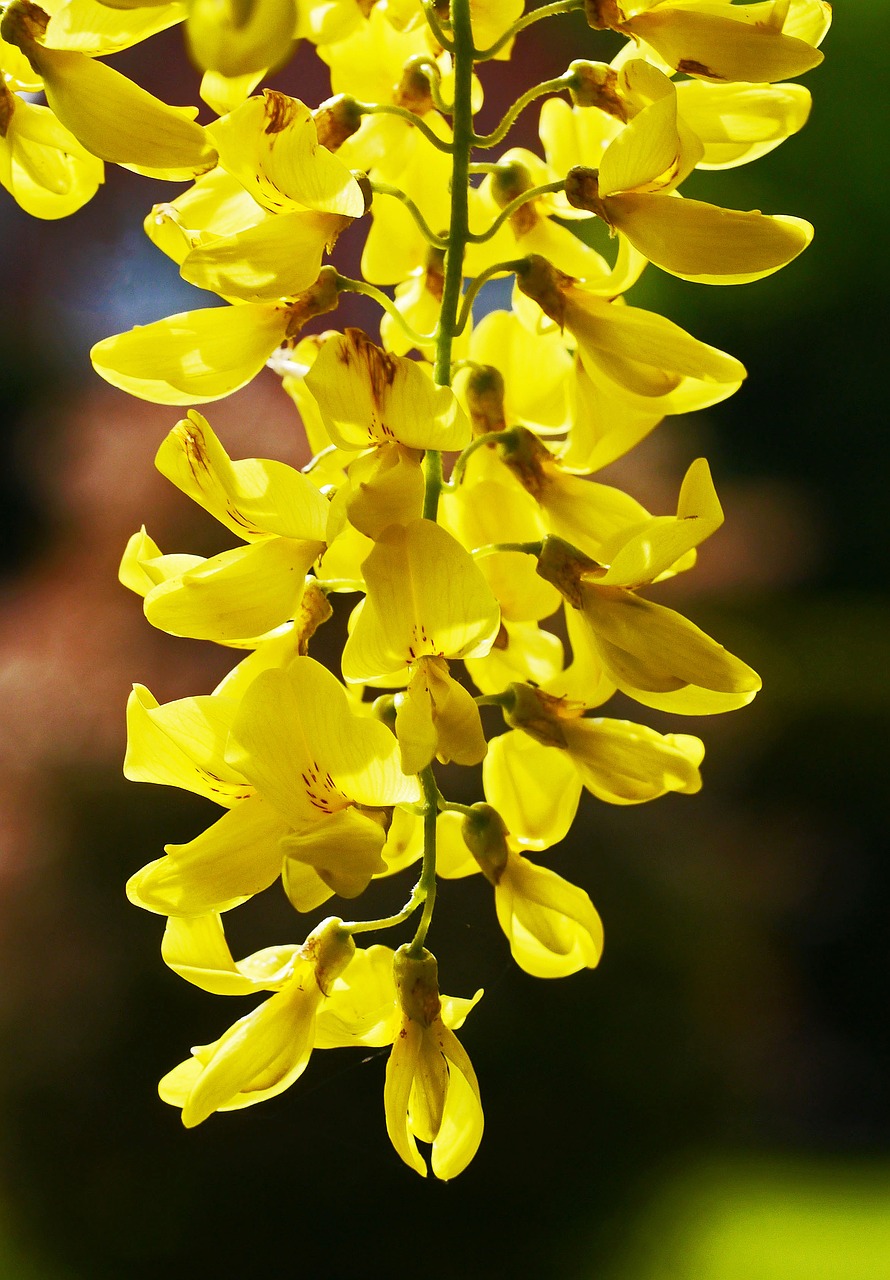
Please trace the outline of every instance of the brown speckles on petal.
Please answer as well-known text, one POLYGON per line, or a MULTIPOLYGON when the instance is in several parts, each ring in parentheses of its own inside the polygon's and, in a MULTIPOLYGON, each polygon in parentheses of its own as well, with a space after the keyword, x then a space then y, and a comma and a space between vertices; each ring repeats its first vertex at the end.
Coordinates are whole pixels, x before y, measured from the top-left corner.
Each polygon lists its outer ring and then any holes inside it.
POLYGON ((681 59, 677 66, 677 72, 703 78, 722 81, 727 78, 722 76, 707 66, 697 61, 689 59, 681 59))
POLYGON ((266 120, 264 127, 264 133, 272 135, 284 131, 293 121, 297 114, 298 104, 296 100, 281 92, 267 89, 264 93, 264 105, 266 120))

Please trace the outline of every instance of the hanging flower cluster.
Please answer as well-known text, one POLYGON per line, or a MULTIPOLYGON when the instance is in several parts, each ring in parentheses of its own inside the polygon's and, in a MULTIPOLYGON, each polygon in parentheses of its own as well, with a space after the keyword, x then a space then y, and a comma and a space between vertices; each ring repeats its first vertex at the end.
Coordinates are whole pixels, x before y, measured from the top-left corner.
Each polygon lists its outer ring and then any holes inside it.
POLYGON ((0 181, 28 212, 50 219, 75 211, 97 191, 106 161, 190 186, 149 213, 144 229, 188 281, 222 300, 98 342, 92 360, 104 379, 138 398, 187 408, 157 452, 159 471, 240 539, 238 547, 207 558, 161 550, 144 529, 130 538, 119 573, 158 629, 234 648, 241 659, 213 692, 163 705, 138 685, 128 704, 127 778, 188 789, 219 804, 222 816, 188 844, 172 845, 128 882, 130 900, 167 918, 162 956, 181 977, 217 995, 264 995, 259 1005, 164 1076, 159 1090, 187 1124, 279 1094, 302 1074, 313 1049, 392 1045, 384 1093, 386 1127, 397 1154, 412 1167, 451 1178, 471 1161, 483 1132, 479 1082, 456 1033, 477 1001, 440 996, 436 960, 425 947, 438 879, 481 873, 515 963, 534 977, 558 978, 598 964, 604 932, 588 894, 536 859, 567 836, 584 788, 606 804, 631 805, 701 788, 702 741, 599 713, 617 690, 647 709, 697 716, 742 708, 760 688, 757 673, 685 617, 657 601, 657 583, 693 567, 698 547, 724 519, 705 460, 688 469, 673 514, 652 514, 628 494, 589 477, 630 450, 666 416, 713 405, 736 392, 746 374, 739 361, 624 298, 648 264, 687 280, 727 286, 762 278, 796 258, 813 234, 800 218, 724 209, 680 194, 692 170, 740 166, 768 152, 805 124, 811 98, 792 78, 816 67, 831 12, 823 0, 559 0, 522 16, 522 0, 177 0, 109 5, 96 0, 11 0, 0 27, 0 181), (628 39, 610 63, 574 60, 563 75, 525 90, 491 133, 476 132, 484 63, 509 57, 514 39, 537 21, 573 10, 628 39), (245 386, 269 362, 299 410, 314 458, 302 472, 267 459, 232 460, 198 406, 245 386), (404 907, 386 920, 327 918, 303 940, 234 960, 224 934, 223 915, 280 881, 297 914, 360 896, 372 880, 406 872, 416 880, 404 907), (214 122, 161 102, 101 60, 181 21, 214 122), (303 37, 330 68, 333 97, 314 109, 277 91, 253 92, 303 37), (383 309, 377 338, 357 329, 303 336, 304 326, 351 291, 372 296, 383 309), (337 672, 309 653, 335 592, 358 597, 337 672), (482 767, 480 802, 465 807, 441 794, 435 762, 482 767), (361 280, 345 278, 327 260, 344 228, 366 226, 361 280), (518 116, 539 98, 541 152, 501 148, 518 116), (515 278, 512 308, 474 317, 476 294, 495 275, 515 278), (420 912, 412 941, 357 949, 356 935, 398 928, 420 912), (608 259, 577 233, 599 219, 608 228, 608 259), (499 707, 504 726, 492 735, 479 706, 499 707))

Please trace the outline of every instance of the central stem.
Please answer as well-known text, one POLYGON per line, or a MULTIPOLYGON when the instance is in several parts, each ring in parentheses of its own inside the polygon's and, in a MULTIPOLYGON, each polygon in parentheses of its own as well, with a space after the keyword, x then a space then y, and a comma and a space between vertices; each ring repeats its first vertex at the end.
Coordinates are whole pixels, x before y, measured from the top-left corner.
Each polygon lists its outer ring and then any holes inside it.
MULTIPOLYGON (((464 253, 469 236, 469 169, 474 137, 472 94, 474 52, 469 0, 451 0, 451 15, 453 47, 454 87, 450 226, 444 268, 444 278, 436 345, 433 378, 438 385, 451 385, 452 345, 458 326, 458 317, 462 294, 464 253)), ((436 519, 442 479, 441 458, 434 451, 428 451, 424 516, 429 519, 436 519)))

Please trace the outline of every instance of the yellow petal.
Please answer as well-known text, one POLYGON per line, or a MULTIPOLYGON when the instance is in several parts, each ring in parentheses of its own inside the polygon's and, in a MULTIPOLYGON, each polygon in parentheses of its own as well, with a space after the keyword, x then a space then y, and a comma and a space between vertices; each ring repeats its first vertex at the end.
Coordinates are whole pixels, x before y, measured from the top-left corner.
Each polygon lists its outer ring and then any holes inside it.
POLYGON ((735 6, 726 6, 727 16, 683 7, 679 4, 665 4, 635 16, 625 23, 623 29, 650 44, 669 65, 684 73, 709 79, 765 83, 798 76, 823 62, 822 54, 803 40, 785 34, 764 22, 749 23, 737 20, 733 12, 735 6))
POLYGON ((331 440, 342 449, 355 449, 392 441, 417 449, 460 450, 470 441, 470 425, 450 387, 436 386, 417 361, 387 353, 372 343, 360 329, 350 328, 342 334, 335 334, 325 342, 305 380, 316 402, 331 440))
POLYGON ((227 297, 248 301, 291 297, 308 288, 317 279, 325 251, 330 251, 339 234, 351 220, 335 214, 299 210, 269 218, 238 233, 212 240, 193 249, 181 261, 181 276, 192 284, 227 297))
POLYGON ((191 0, 186 30, 188 47, 195 62, 205 71, 213 71, 227 77, 237 77, 259 72, 279 63, 295 33, 296 11, 293 0, 228 0, 221 4, 218 0, 191 0))
POLYGON ((39 218, 56 219, 74 212, 88 202, 104 180, 104 167, 101 161, 84 149, 73 135, 56 118, 48 108, 32 104, 13 94, 0 85, 0 117, 6 121, 0 131, 6 138, 0 137, 0 182, 27 213, 39 218))
POLYGON ((193 109, 170 107, 113 69, 78 52, 63 52, 35 45, 28 50, 44 80, 47 103, 65 127, 94 155, 153 176, 177 180, 191 178, 212 168, 217 156, 202 126, 195 122, 193 109))
POLYGON ((286 538, 319 541, 324 539, 329 505, 305 476, 283 463, 274 460, 248 459, 233 462, 202 415, 193 410, 172 429, 155 457, 155 465, 163 475, 233 532, 248 541, 255 541, 272 534, 286 538))
POLYGON ((399 766, 398 745, 392 732, 378 721, 352 713, 344 689, 333 675, 311 658, 296 658, 286 669, 262 672, 244 693, 228 747, 233 762, 294 828, 301 831, 354 802, 372 807, 419 800, 417 779, 405 777, 399 766))
POLYGON ((698 768, 705 750, 699 739, 688 735, 662 735, 647 727, 630 722, 598 718, 565 720, 562 727, 566 740, 566 747, 586 789, 599 799, 615 804, 633 804, 652 800, 672 791, 691 794, 700 790, 702 786, 698 768))
POLYGON ((481 1142, 484 1121, 478 1082, 468 1056, 451 1030, 442 1023, 439 1030, 439 1042, 448 1064, 448 1087, 440 1123, 432 1147, 431 1164, 434 1175, 442 1181, 447 1181, 461 1173, 472 1160, 481 1142))
POLYGON ((698 201, 657 194, 628 193, 606 198, 604 202, 610 221, 643 253, 657 266, 684 279, 713 284, 745 283, 770 275, 797 257, 812 240, 813 228, 804 220, 784 215, 765 215, 758 211, 745 212, 725 209, 698 201))
POLYGON ((247 995, 259 990, 276 990, 283 986, 291 976, 299 948, 293 945, 266 948, 239 962, 234 962, 226 940, 220 916, 214 913, 171 919, 167 923, 161 949, 164 962, 182 978, 213 994, 234 995, 247 995))
POLYGON ((160 706, 145 686, 135 685, 127 705, 128 742, 123 774, 131 781, 159 783, 184 788, 228 808, 252 795, 252 789, 237 770, 227 764, 223 754, 236 705, 225 699, 210 697, 187 698, 160 706))
POLYGON ((301 102, 277 91, 265 90, 263 95, 251 98, 207 129, 219 151, 219 163, 239 180, 258 203, 272 212, 283 213, 301 207, 354 218, 364 214, 365 202, 359 186, 342 161, 318 143, 316 124, 309 109, 301 102))
POLYGON ((567 976, 584 968, 595 968, 602 954, 603 934, 601 921, 588 895, 547 868, 536 866, 512 852, 495 888, 495 898, 498 920, 508 940, 513 958, 522 969, 536 977, 549 978, 567 976))
POLYGON ((677 85, 678 107, 682 117, 704 143, 704 155, 698 167, 704 169, 724 169, 748 163, 773 150, 786 138, 799 131, 807 121, 811 105, 811 95, 807 89, 797 84, 754 85, 746 84, 714 84, 697 80, 687 80, 677 85))
POLYGON ((181 313, 103 340, 90 350, 94 368, 107 382, 137 397, 157 403, 179 405, 202 403, 222 398, 251 381, 284 338, 290 318, 286 307, 265 303, 246 303, 181 313))
POLYGON ((493 738, 483 765, 483 777, 486 799, 501 815, 513 839, 524 847, 536 850, 548 848, 565 837, 575 817, 582 787, 579 777, 567 753, 557 748, 545 746, 517 729, 493 738))
POLYGON ((281 850, 285 858, 297 860, 313 867, 332 890, 344 898, 354 898, 364 891, 372 876, 386 870, 381 854, 386 837, 381 823, 351 807, 319 818, 318 822, 303 832, 285 837, 281 843, 281 850))
POLYGON ((171 634, 242 646, 271 631, 295 616, 303 592, 306 573, 323 548, 320 543, 281 538, 268 538, 212 557, 201 565, 163 583, 145 597, 145 614, 151 624, 171 634))
POLYGON ((497 633, 500 619, 497 603, 471 557, 449 533, 430 520, 421 520, 407 526, 392 525, 384 531, 363 566, 369 598, 344 648, 342 662, 345 679, 356 684, 398 670, 422 656, 462 657, 487 653, 497 633))
POLYGON ((279 843, 289 830, 286 823, 257 795, 239 803, 205 831, 186 844, 166 846, 167 856, 148 865, 129 880, 126 890, 130 901, 143 908, 164 915, 194 915, 229 910, 271 885, 280 873, 282 858, 279 843))

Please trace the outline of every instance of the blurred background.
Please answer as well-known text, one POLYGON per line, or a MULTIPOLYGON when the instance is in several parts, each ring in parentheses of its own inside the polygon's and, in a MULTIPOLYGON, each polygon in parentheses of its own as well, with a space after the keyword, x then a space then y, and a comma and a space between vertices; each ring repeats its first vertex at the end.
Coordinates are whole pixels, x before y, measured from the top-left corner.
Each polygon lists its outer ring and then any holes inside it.
MULTIPOLYGON (((386 1052, 316 1054, 299 1086, 263 1106, 213 1118, 191 1133, 156 1096, 156 1081, 194 1045, 214 1039, 250 1004, 215 999, 175 978, 159 961, 161 920, 128 906, 122 885, 137 868, 205 827, 217 811, 191 795, 123 782, 124 705, 131 682, 145 682, 161 701, 209 691, 229 665, 229 654, 153 632, 115 574, 125 540, 143 521, 162 548, 213 554, 224 533, 152 470, 155 449, 180 414, 116 394, 91 373, 87 351, 98 338, 202 303, 140 231, 149 206, 179 189, 115 170, 88 207, 60 224, 29 221, 5 195, 0 205, 0 383, 3 466, 0 470, 0 1279, 107 1280, 198 1276, 545 1277, 567 1280, 881 1280, 890 1275, 887 952, 890 881, 886 825, 890 610, 885 590, 888 440, 882 381, 887 372, 885 182, 878 139, 889 92, 872 0, 846 0, 825 43, 826 63, 805 79, 816 100, 806 131, 748 169, 697 176, 683 191, 730 207, 805 215, 818 229, 812 249, 774 278, 732 290, 690 285, 650 269, 630 296, 745 361, 750 377, 736 397, 703 415, 670 419, 629 459, 596 478, 625 484, 655 511, 670 512, 688 462, 708 456, 728 518, 692 573, 660 594, 763 673, 765 692, 744 712, 670 727, 701 733, 708 746, 703 794, 617 810, 585 798, 573 837, 547 861, 590 892, 606 923, 606 951, 600 970, 547 984, 514 967, 479 880, 445 883, 431 941, 449 994, 487 993, 461 1034, 480 1078, 488 1130, 476 1160, 455 1184, 423 1182, 403 1167, 386 1141, 381 1097, 386 1052)), ((231 454, 304 461, 295 412, 270 374, 206 412, 231 454)), ((578 15, 538 26, 487 79, 486 128, 516 92, 580 56, 609 57, 578 15)), ((169 102, 199 100, 176 29, 113 61, 169 102)), ((304 934, 276 889, 229 917, 235 954, 304 934)), ((324 71, 306 46, 274 83, 314 104, 328 94, 324 71)), ((404 883, 376 885, 367 914, 383 914, 404 900, 404 883)), ((535 110, 510 141, 535 146, 535 110)), ((625 712, 663 728, 655 713, 625 712)))

